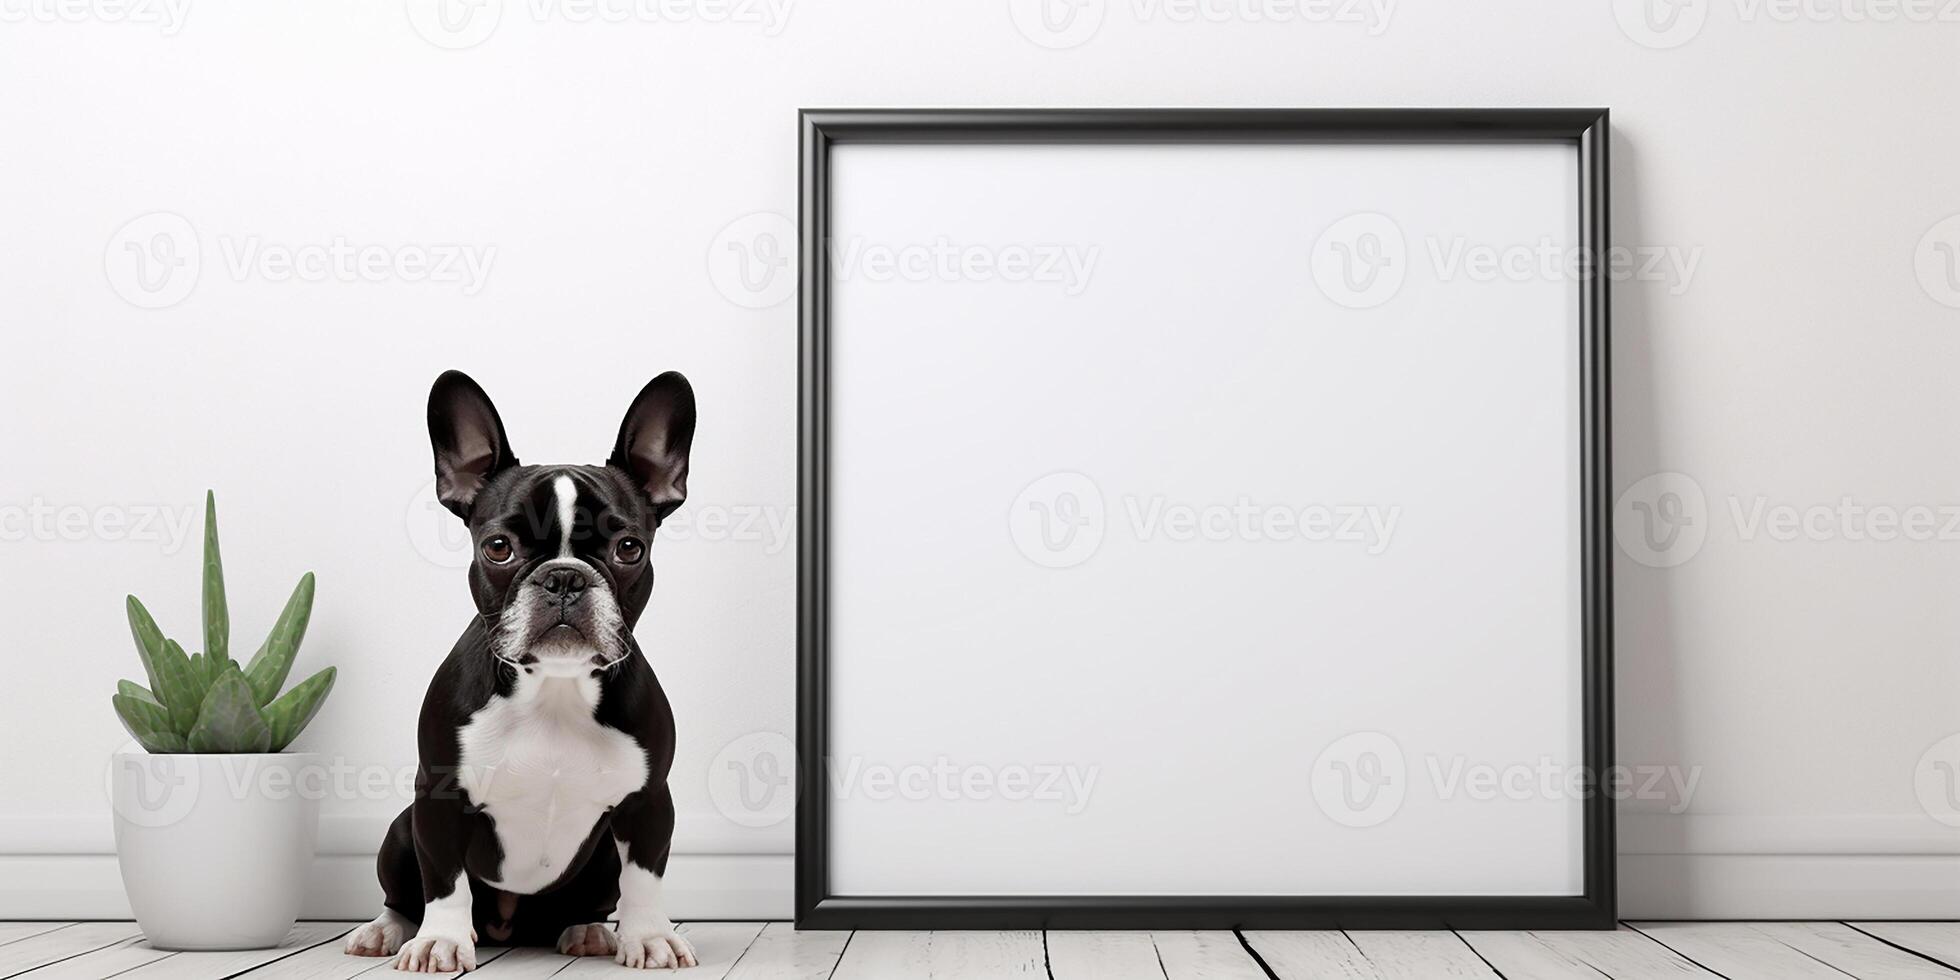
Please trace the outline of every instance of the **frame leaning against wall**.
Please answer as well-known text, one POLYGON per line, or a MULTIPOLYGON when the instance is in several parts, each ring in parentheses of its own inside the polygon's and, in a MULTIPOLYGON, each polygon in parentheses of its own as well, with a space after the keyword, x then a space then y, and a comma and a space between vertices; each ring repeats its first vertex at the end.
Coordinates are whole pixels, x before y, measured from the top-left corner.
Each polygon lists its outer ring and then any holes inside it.
POLYGON ((1608 247, 1608 115, 1605 109, 811 109, 800 113, 798 672, 798 755, 803 762, 797 806, 795 912, 798 927, 833 929, 1065 928, 1102 929, 1342 928, 1607 929, 1616 924, 1614 806, 1600 782, 1613 762, 1612 633, 1608 367, 1608 284, 1598 270, 1608 247), (1092 895, 854 897, 832 893, 829 871, 829 809, 822 775, 828 756, 827 622, 829 407, 830 152, 837 144, 1380 143, 1566 142, 1578 151, 1577 241, 1592 261, 1579 286, 1581 625, 1580 693, 1582 756, 1589 783, 1582 815, 1582 893, 1568 896, 1092 895))

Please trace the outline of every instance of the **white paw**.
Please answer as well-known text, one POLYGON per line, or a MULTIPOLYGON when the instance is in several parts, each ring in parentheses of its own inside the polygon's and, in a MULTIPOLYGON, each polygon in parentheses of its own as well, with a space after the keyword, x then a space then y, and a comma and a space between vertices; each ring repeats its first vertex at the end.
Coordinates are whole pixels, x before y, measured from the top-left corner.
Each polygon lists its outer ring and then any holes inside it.
POLYGON ((621 933, 614 962, 628 967, 654 969, 669 969, 697 966, 698 962, 691 944, 669 927, 665 928, 621 933))
POLYGON ((400 949, 406 932, 407 920, 392 910, 385 910, 379 917, 353 930, 348 936, 344 948, 345 954, 360 956, 392 956, 400 949))
POLYGON ((556 948, 559 953, 571 956, 613 956, 619 945, 610 927, 603 923, 568 926, 557 940, 556 948))
POLYGON ((443 973, 473 970, 477 966, 473 941, 437 935, 419 935, 403 944, 393 965, 395 970, 410 972, 443 973))

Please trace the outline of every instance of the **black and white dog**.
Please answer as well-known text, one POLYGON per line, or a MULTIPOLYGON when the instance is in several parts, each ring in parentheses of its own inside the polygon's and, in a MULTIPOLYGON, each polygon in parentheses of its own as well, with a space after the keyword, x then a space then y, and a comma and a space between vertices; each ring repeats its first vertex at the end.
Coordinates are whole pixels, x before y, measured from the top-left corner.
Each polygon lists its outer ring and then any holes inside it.
POLYGON ((691 386, 678 372, 659 375, 639 393, 626 415, 605 466, 520 466, 491 400, 471 378, 452 370, 436 380, 427 409, 440 501, 465 521, 476 549, 468 580, 478 613, 436 672, 420 713, 416 799, 391 825, 377 862, 386 908, 347 940, 348 954, 396 957, 397 970, 432 972, 474 969, 476 941, 555 947, 568 955, 607 955, 632 968, 693 966, 695 954, 665 913, 661 890, 675 817, 667 780, 676 741, 668 699, 631 634, 654 586, 647 550, 658 526, 684 499, 696 410, 691 386), (605 924, 617 908, 617 936, 605 924))

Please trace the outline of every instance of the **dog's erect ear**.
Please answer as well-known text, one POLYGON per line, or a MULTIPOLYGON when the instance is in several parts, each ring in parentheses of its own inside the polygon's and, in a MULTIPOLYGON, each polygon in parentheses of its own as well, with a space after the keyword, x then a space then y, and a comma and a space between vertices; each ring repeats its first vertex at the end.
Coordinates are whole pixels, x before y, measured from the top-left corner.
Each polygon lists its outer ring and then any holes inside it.
POLYGON ((659 519, 663 519, 685 500, 690 448, 696 424, 695 398, 690 384, 679 372, 667 372, 653 379, 636 397, 623 421, 609 465, 621 469, 646 493, 659 519))
POLYGON ((428 424, 434 451, 437 497, 449 510, 466 519, 477 495, 495 473, 519 464, 510 448, 501 419, 486 393, 468 376, 452 369, 439 376, 432 389, 428 407, 428 424))

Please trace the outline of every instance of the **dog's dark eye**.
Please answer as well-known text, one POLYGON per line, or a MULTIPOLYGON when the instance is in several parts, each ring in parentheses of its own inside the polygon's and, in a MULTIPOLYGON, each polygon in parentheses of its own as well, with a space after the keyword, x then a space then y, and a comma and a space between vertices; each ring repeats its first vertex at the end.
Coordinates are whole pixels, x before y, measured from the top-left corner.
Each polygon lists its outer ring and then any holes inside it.
POLYGON ((614 549, 614 560, 621 565, 633 565, 638 563, 644 558, 644 543, 637 538, 625 537, 617 542, 614 549))
POLYGON ((514 552, 510 541, 507 537, 499 535, 485 540, 482 546, 482 552, 486 560, 494 564, 503 565, 512 559, 514 552))

